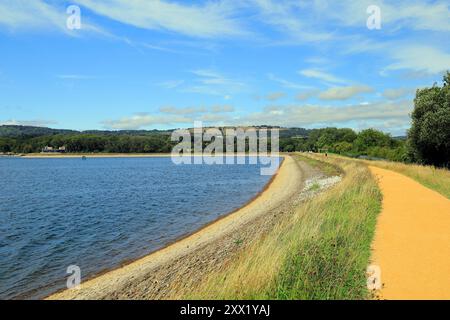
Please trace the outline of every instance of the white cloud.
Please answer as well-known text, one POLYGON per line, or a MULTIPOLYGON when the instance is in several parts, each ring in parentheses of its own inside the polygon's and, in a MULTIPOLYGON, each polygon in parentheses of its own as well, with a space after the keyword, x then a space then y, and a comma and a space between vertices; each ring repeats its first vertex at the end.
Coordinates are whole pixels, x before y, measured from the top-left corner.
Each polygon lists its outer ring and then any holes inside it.
POLYGON ((347 100, 359 94, 373 92, 372 88, 366 85, 352 85, 354 86, 337 87, 333 87, 328 89, 324 91, 319 94, 319 98, 323 100, 347 100))
POLYGON ((246 84, 240 80, 228 77, 217 71, 212 69, 197 69, 190 72, 197 77, 192 81, 195 83, 186 85, 182 90, 184 92, 197 93, 202 94, 215 95, 228 96, 232 93, 241 92, 246 86, 246 84))
POLYGON ((210 69, 198 69, 200 70, 196 70, 192 71, 193 74, 199 77, 198 82, 199 82, 206 85, 224 85, 241 86, 245 85, 243 83, 233 79, 227 77, 223 75, 217 71, 210 69))
POLYGON ((216 105, 211 107, 210 112, 215 113, 227 113, 234 112, 235 110, 233 106, 227 105, 216 105))
POLYGON ((337 106, 303 105, 280 106, 278 107, 272 106, 261 112, 251 114, 241 119, 245 123, 256 125, 261 124, 268 124, 284 126, 304 126, 313 127, 321 125, 340 124, 356 121, 363 121, 374 122, 372 121, 384 122, 391 121, 396 119, 407 123, 409 120, 409 115, 412 110, 412 105, 411 101, 405 100, 394 102, 382 102, 372 103, 365 105, 337 106))
POLYGON ((151 126, 172 125, 172 126, 185 125, 192 126, 195 121, 202 121, 206 123, 211 124, 230 120, 230 114, 235 111, 234 107, 229 105, 214 105, 209 107, 192 107, 178 108, 169 106, 160 108, 159 113, 138 113, 131 116, 113 120, 107 120, 102 122, 105 127, 111 129, 134 130, 144 128, 151 126))
POLYGON ((391 89, 387 89, 382 93, 383 97, 384 97, 390 100, 395 100, 401 98, 414 92, 414 89, 408 88, 389 88, 391 89))
POLYGON ((192 123, 193 121, 191 118, 183 116, 177 115, 164 115, 156 114, 140 113, 129 117, 124 117, 120 119, 116 120, 107 120, 102 122, 105 127, 109 129, 132 130, 139 129, 147 127, 154 125, 173 125, 181 123, 192 123))
POLYGON ((419 72, 424 71, 430 74, 437 74, 450 69, 450 54, 433 47, 416 45, 402 45, 392 50, 392 57, 396 62, 385 68, 385 70, 401 70, 406 69, 419 72))
POLYGON ((318 90, 308 90, 306 91, 300 92, 296 97, 297 100, 304 101, 309 99, 317 95, 320 91, 318 90))
POLYGON ((158 110, 162 113, 181 115, 191 115, 209 113, 213 114, 234 112, 235 110, 233 106, 227 105, 214 105, 210 107, 205 107, 201 106, 197 107, 190 107, 178 108, 170 106, 162 107, 158 110))
POLYGON ((189 115, 193 114, 206 112, 206 108, 204 107, 192 107, 178 108, 170 106, 164 106, 166 107, 162 107, 158 110, 162 113, 170 114, 183 115, 189 115))
POLYGON ((300 74, 306 77, 311 78, 317 79, 328 82, 337 83, 344 83, 349 82, 345 80, 337 77, 329 73, 315 69, 303 69, 305 70, 300 70, 299 73, 300 74))
POLYGON ((25 29, 44 28, 55 27, 61 29, 66 29, 66 16, 64 8, 61 12, 54 7, 40 0, 3 0, 0 3, 0 24, 12 29, 25 29))
POLYGON ((158 85, 164 88, 169 89, 174 89, 182 85, 185 81, 183 80, 167 80, 169 81, 160 82, 158 85))
POLYGON ((239 117, 234 116, 230 113, 205 113, 191 116, 172 114, 156 114, 142 113, 116 120, 103 121, 105 127, 111 129, 139 129, 151 126, 158 126, 162 125, 175 127, 184 126, 189 127, 193 125, 194 121, 201 121, 210 126, 236 125, 234 126, 267 124, 288 127, 307 127, 312 128, 330 126, 350 127, 361 129, 372 127, 397 134, 403 134, 410 125, 410 114, 412 110, 412 102, 407 100, 392 102, 382 102, 344 106, 301 105, 271 106, 267 107, 261 112, 255 112, 239 117))
POLYGON ((46 127, 53 124, 57 124, 57 122, 52 120, 44 120, 40 119, 32 120, 19 120, 12 119, 4 121, 0 121, 0 125, 10 125, 27 126, 46 127))
POLYGON ((117 0, 106 2, 98 0, 76 0, 77 3, 99 14, 126 24, 145 29, 162 30, 166 30, 196 37, 203 37, 207 38, 214 37, 241 36, 247 33, 234 16, 237 14, 235 5, 227 1, 209 2, 203 5, 184 4, 159 0, 154 1, 136 0, 132 1, 126 0, 117 0))
POLYGON ((369 5, 377 5, 381 8, 382 28, 398 29, 407 28, 417 30, 442 31, 450 31, 450 13, 449 6, 447 1, 434 1, 433 3, 425 0, 402 0, 398 1, 366 0, 352 1, 354 0, 342 0, 338 2, 332 2, 331 5, 323 1, 314 1, 314 8, 316 12, 320 10, 323 14, 345 26, 360 26, 365 27, 367 18, 366 10, 369 5), (319 3, 323 5, 316 5, 319 3))
POLYGON ((250 0, 249 3, 259 9, 259 20, 263 23, 271 25, 287 35, 288 37, 286 44, 297 42, 303 43, 306 42, 317 42, 329 40, 332 38, 332 33, 321 31, 319 30, 319 26, 312 27, 313 24, 308 14, 304 14, 307 9, 307 4, 299 1, 283 1, 261 0, 250 0))
POLYGON ((266 97, 267 100, 271 101, 275 101, 285 97, 287 95, 283 92, 272 92, 274 93, 269 93, 266 97))
POLYGON ((57 78, 64 80, 84 80, 95 79, 96 77, 88 75, 76 74, 63 74, 61 75, 57 75, 57 78))
POLYGON ((310 89, 311 87, 309 86, 296 83, 290 81, 279 77, 274 75, 270 73, 267 75, 269 79, 280 84, 284 87, 290 89, 300 90, 303 89, 310 89))
POLYGON ((94 24, 88 19, 82 16, 81 25, 81 29, 69 30, 66 23, 69 16, 66 12, 66 6, 60 5, 54 5, 42 0, 2 0, 0 3, 0 25, 12 31, 30 31, 53 30, 57 30, 71 36, 76 37, 80 36, 86 33, 94 33, 120 40, 124 40, 113 35, 94 24))

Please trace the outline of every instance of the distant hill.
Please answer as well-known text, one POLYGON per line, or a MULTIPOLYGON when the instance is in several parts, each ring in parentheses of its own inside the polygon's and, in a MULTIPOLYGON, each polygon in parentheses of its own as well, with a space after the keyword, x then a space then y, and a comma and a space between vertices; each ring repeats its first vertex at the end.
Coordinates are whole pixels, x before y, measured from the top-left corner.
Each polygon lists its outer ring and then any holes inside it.
MULTIPOLYGON (((0 128, 0 137, 11 138, 30 138, 43 136, 62 135, 87 134, 91 135, 112 136, 140 136, 163 135, 170 135, 174 130, 121 130, 116 131, 106 130, 94 130, 80 131, 64 129, 55 129, 44 127, 25 126, 15 125, 2 125, 0 128)), ((307 137, 312 130, 301 128, 284 128, 269 126, 257 126, 254 128, 265 128, 269 129, 274 128, 280 128, 280 138, 293 137, 307 137)))
POLYGON ((15 125, 0 125, 0 137, 13 138, 30 138, 43 136, 62 135, 87 134, 113 136, 111 135, 143 136, 159 134, 170 134, 173 130, 122 130, 118 131, 98 130, 78 131, 74 130, 62 129, 55 129, 44 127, 25 126, 15 125))
POLYGON ((19 138, 26 138, 42 136, 47 136, 59 134, 72 134, 79 133, 78 131, 62 129, 54 129, 43 127, 26 126, 12 125, 2 125, 0 128, 0 137, 19 138))

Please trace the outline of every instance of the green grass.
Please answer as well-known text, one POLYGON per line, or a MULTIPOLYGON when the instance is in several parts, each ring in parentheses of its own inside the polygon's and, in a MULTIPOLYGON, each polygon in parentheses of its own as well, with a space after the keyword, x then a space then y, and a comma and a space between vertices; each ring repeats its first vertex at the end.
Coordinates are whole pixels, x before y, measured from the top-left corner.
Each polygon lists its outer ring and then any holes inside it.
POLYGON ((321 187, 319 183, 315 182, 317 183, 313 183, 309 188, 308 191, 312 191, 314 192, 320 190, 321 187))
POLYGON ((318 160, 313 156, 313 155, 296 153, 292 155, 297 159, 301 161, 303 161, 314 167, 318 168, 320 170, 325 174, 329 176, 334 176, 342 174, 342 169, 340 168, 336 165, 330 162, 329 162, 318 160))
POLYGON ((375 181, 365 165, 354 161, 335 158, 327 158, 325 163, 312 155, 302 155, 301 159, 321 167, 345 172, 341 183, 324 193, 300 205, 292 215, 287 215, 270 233, 255 241, 241 252, 239 256, 220 270, 212 274, 197 286, 179 294, 178 298, 215 299, 365 299, 370 298, 366 285, 366 268, 369 264, 370 254, 370 247, 375 229, 376 219, 381 207, 381 194, 375 181))

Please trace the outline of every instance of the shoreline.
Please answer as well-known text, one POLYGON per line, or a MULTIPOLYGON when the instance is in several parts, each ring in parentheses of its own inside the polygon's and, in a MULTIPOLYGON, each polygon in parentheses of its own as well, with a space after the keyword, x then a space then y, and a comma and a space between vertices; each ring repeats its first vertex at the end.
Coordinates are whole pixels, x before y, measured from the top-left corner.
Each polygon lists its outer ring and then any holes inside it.
POLYGON ((185 235, 159 249, 140 258, 126 262, 117 268, 110 270, 106 270, 93 276, 81 284, 79 288, 72 290, 63 289, 44 298, 49 300, 70 299, 97 299, 112 296, 120 295, 121 288, 127 288, 133 285, 137 278, 152 274, 154 270, 163 269, 169 264, 190 255, 195 256, 196 251, 209 246, 223 237, 228 236, 241 227, 261 217, 275 207, 286 201, 292 194, 299 190, 299 186, 302 182, 302 173, 295 160, 291 156, 285 155, 276 173, 258 194, 241 207, 218 218, 206 224, 199 229, 185 235))
POLYGON ((50 154, 35 153, 31 154, 19 155, 15 157, 27 159, 62 159, 67 158, 67 159, 84 157, 89 158, 146 158, 165 157, 169 157, 172 155, 169 153, 161 153, 145 154, 135 153, 137 154, 129 153, 108 153, 100 154, 102 153, 97 154, 93 153, 76 153, 72 154, 68 153, 64 154, 50 154))
MULTIPOLYGON (((31 153, 29 154, 22 154, 6 156, 4 157, 10 157, 28 159, 62 159, 67 158, 67 159, 84 157, 89 158, 165 158, 173 156, 171 153, 67 153, 63 154, 55 153, 51 153, 47 154, 43 153, 31 153)), ((220 157, 220 156, 225 157, 242 157, 244 156, 255 157, 259 156, 268 157, 272 156, 270 153, 234 153, 232 154, 222 153, 215 156, 220 157)), ((187 156, 194 157, 203 156, 205 155, 199 154, 192 154, 187 156)), ((283 155, 279 153, 273 156, 277 156, 282 157, 283 155)))

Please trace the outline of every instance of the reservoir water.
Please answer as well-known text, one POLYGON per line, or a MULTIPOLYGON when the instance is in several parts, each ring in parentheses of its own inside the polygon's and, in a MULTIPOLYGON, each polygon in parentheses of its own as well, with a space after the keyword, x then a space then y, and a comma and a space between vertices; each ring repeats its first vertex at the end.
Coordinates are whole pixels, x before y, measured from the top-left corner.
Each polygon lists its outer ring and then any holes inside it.
POLYGON ((44 159, 0 158, 0 299, 26 298, 37 299, 66 287, 67 268, 72 265, 80 266, 82 280, 152 252, 218 218, 240 207, 257 195, 272 177, 260 175, 260 165, 174 165, 170 158, 90 158, 84 161, 80 158, 64 159, 44 159))

